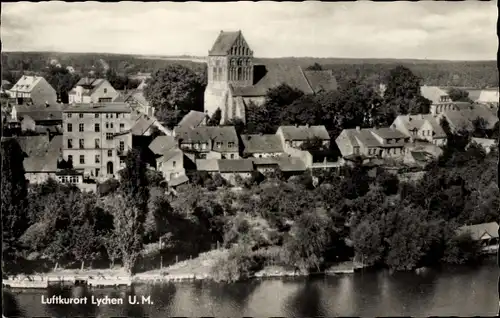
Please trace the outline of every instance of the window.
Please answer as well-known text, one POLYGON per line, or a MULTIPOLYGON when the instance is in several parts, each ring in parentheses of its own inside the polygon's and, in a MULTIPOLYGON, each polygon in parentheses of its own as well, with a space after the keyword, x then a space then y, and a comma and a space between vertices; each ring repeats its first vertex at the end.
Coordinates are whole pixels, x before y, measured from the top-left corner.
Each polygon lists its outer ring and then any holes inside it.
POLYGON ((72 162, 73 160, 73 156, 72 155, 68 155, 68 160, 67 158, 68 162, 72 162))
POLYGON ((207 157, 207 155, 205 154, 200 154, 199 157, 201 159, 206 159, 207 157))
POLYGON ((99 113, 95 113, 95 118, 99 118, 99 113))
POLYGON ((98 138, 96 139, 95 140, 95 148, 98 149, 100 148, 100 139, 98 138))
POLYGON ((392 143, 392 139, 387 139, 387 144, 391 144, 392 143))
POLYGON ((112 156, 113 151, 112 150, 108 150, 107 152, 107 156, 109 157, 113 157, 112 156))
POLYGON ((95 126, 95 132, 100 132, 100 124, 96 123, 95 126))
POLYGON ((83 118, 83 113, 79 113, 79 118, 83 118))
POLYGON ((202 143, 201 145, 201 149, 203 149, 203 150, 207 148, 208 146, 208 144, 206 143, 202 143))
POLYGON ((95 163, 100 163, 100 155, 95 155, 95 163))
POLYGON ((67 125, 67 132, 72 132, 72 125, 73 124, 69 123, 67 125))
POLYGON ((110 127, 112 130, 113 126, 113 123, 110 123, 110 127))
POLYGON ((120 123, 120 131, 123 131, 125 126, 123 123, 120 123))
POLYGON ((83 132, 84 130, 84 125, 85 124, 81 123, 79 125, 79 132, 83 132))
POLYGON ((354 154, 359 154, 359 147, 354 147, 353 150, 354 154))
POLYGON ((234 159, 234 154, 231 154, 230 157, 232 159, 234 159))
POLYGON ((80 158, 79 162, 80 160, 80 164, 85 164, 85 156, 84 155, 80 155, 79 160, 80 158))
POLYGON ((228 145, 229 148, 233 148, 234 146, 234 142, 229 142, 228 145))
POLYGON ((95 175, 96 177, 99 176, 100 173, 100 169, 99 168, 95 168, 95 175))
POLYGON ((107 88, 103 88, 105 89, 103 90, 105 95, 107 92, 107 88))
POLYGON ((107 113, 106 112, 105 118, 110 118, 108 116, 110 115, 107 113))
POLYGON ((84 139, 79 139, 79 148, 82 149, 84 148, 84 139))
POLYGON ((67 142, 67 147, 68 149, 72 149, 73 148, 72 139, 68 139, 67 142))
POLYGON ((106 140, 112 140, 113 138, 113 134, 111 133, 106 133, 106 140))
POLYGON ((105 123, 107 130, 109 127, 109 123, 107 121, 106 124, 105 123))
POLYGON ((72 118, 72 113, 67 113, 67 118, 72 118))
POLYGON ((173 161, 172 166, 174 169, 176 166, 176 161, 173 161))
POLYGON ((124 165, 125 163, 124 159, 121 158, 120 161, 120 165, 124 165))
POLYGON ((216 147, 218 148, 222 147, 222 142, 216 142, 216 147))
POLYGON ((119 148, 121 152, 123 152, 125 148, 125 146, 124 141, 120 141, 119 144, 119 148))

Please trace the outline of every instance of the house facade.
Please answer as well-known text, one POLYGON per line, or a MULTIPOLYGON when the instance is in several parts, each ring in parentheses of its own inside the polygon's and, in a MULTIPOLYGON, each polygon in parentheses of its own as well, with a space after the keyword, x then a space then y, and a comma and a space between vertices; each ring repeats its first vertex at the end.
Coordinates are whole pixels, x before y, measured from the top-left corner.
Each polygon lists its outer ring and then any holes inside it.
POLYGON ((257 158, 263 158, 276 157, 281 156, 285 154, 282 141, 279 135, 275 134, 256 134, 252 135, 241 135, 241 140, 243 144, 243 154, 250 157, 257 158))
POLYGON ((130 107, 123 103, 89 103, 72 105, 63 110, 63 156, 66 161, 71 161, 75 170, 83 170, 85 175, 101 181, 112 177, 125 165, 124 160, 127 153, 132 148, 132 135, 130 131, 132 124, 130 107))
POLYGON ((435 86, 429 86, 425 85, 420 88, 421 95, 431 101, 430 112, 431 114, 436 115, 441 113, 447 110, 454 110, 455 106, 448 93, 439 87, 435 86))
POLYGON ((106 79, 98 78, 90 78, 86 77, 80 79, 73 89, 68 93, 69 103, 97 103, 112 102, 117 98, 119 94, 106 79))
POLYGON ((344 129, 336 139, 336 143, 343 157, 351 157, 356 156, 367 157, 390 158, 399 158, 405 155, 405 144, 410 141, 410 137, 395 129, 389 128, 363 128, 357 127, 354 129, 344 129))
POLYGON ((311 126, 308 125, 304 126, 280 126, 277 130, 276 134, 279 138, 283 146, 285 152, 291 148, 299 149, 306 141, 310 141, 316 139, 321 141, 322 147, 328 148, 330 144, 330 137, 325 127, 323 126, 311 126))
POLYGON ((177 140, 171 136, 158 136, 153 140, 149 146, 149 149, 155 154, 156 160, 156 167, 158 171, 160 171, 167 182, 180 178, 185 176, 184 159, 184 154, 178 147, 177 140))
POLYGON ((179 141, 179 146, 192 161, 199 159, 239 159, 239 140, 235 128, 232 126, 199 126, 201 127, 182 129, 176 129, 175 134, 176 139, 179 141))
POLYGON ((391 128, 396 129, 400 131, 407 136, 411 138, 411 141, 424 140, 429 142, 438 146, 444 146, 447 142, 447 136, 440 124, 437 116, 429 114, 420 114, 418 115, 399 115, 394 121, 391 126, 391 128))
POLYGON ((331 71, 304 71, 299 65, 260 65, 255 63, 253 52, 241 31, 229 32, 221 31, 208 55, 207 63, 208 71, 208 80, 204 98, 204 110, 210 117, 217 109, 221 109, 221 125, 232 119, 239 118, 245 122, 245 109, 251 103, 262 106, 268 89, 284 84, 299 89, 305 93, 314 93, 321 90, 337 90, 336 80, 331 71))
POLYGON ((138 110, 142 113, 151 117, 155 115, 155 108, 151 106, 147 100, 144 95, 144 90, 137 89, 126 93, 121 94, 113 101, 120 102, 125 102, 129 104, 134 110, 138 110))
POLYGON ((30 104, 35 105, 48 103, 52 105, 57 103, 57 93, 53 87, 41 76, 29 76, 23 75, 7 92, 10 98, 15 100, 15 104, 20 105, 25 105, 30 104))

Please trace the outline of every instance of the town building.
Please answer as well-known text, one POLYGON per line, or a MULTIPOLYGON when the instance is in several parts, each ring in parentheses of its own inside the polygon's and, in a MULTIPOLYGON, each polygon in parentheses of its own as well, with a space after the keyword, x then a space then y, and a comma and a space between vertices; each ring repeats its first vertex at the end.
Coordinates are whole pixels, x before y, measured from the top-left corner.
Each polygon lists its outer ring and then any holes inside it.
POLYGON ((431 101, 430 113, 434 115, 439 114, 446 110, 454 110, 455 106, 448 93, 440 87, 423 85, 420 89, 420 92, 422 96, 431 101))
POLYGON ((7 92, 10 98, 15 100, 14 104, 21 105, 37 106, 45 104, 53 105, 57 103, 57 93, 53 87, 41 76, 31 76, 23 75, 7 92))
POLYGON ((218 170, 222 178, 231 184, 236 185, 238 184, 238 178, 242 181, 246 180, 250 178, 253 171, 254 171, 254 167, 252 159, 237 159, 233 160, 221 159, 222 160, 217 160, 218 170))
POLYGON ((128 92, 121 93, 112 101, 117 102, 125 102, 129 104, 134 110, 137 110, 149 116, 155 116, 155 108, 151 106, 145 97, 143 90, 136 89, 128 92))
POLYGON ((117 171, 124 167, 124 160, 127 153, 132 148, 132 135, 130 130, 132 126, 131 109, 129 105, 124 103, 80 103, 69 106, 63 110, 63 156, 66 161, 71 162, 74 169, 83 171, 86 177, 92 177, 98 180, 106 179, 117 175, 117 171))
POLYGON ((478 145, 480 147, 488 154, 496 147, 497 149, 498 145, 498 140, 494 139, 482 138, 477 138, 473 137, 470 142, 468 146, 470 146, 472 144, 478 145))
POLYGON ((326 126, 311 126, 309 125, 301 126, 295 125, 297 126, 280 126, 277 130, 276 134, 280 139, 286 153, 290 148, 299 149, 306 141, 310 141, 319 140, 322 147, 327 148, 330 146, 330 137, 325 127, 326 126))
POLYGON ((15 137, 21 148, 24 154, 23 164, 25 171, 25 177, 28 182, 35 184, 44 182, 51 178, 56 179, 56 174, 59 165, 62 160, 62 136, 55 136, 54 138, 50 139, 48 135, 40 135, 38 136, 25 136, 15 137))
POLYGON ((439 146, 444 146, 447 141, 447 136, 440 124, 437 116, 429 114, 419 114, 417 115, 399 115, 392 124, 391 127, 400 131, 411 138, 411 141, 424 140, 439 146))
POLYGON ((181 128, 175 130, 175 136, 179 143, 181 150, 183 150, 187 157, 194 162, 197 159, 239 159, 239 140, 235 128, 232 126, 202 126, 194 128, 181 128))
POLYGON ((72 90, 68 93, 69 103, 89 103, 110 102, 114 101, 118 97, 118 93, 106 79, 98 78, 93 78, 85 77, 80 79, 72 90))
POLYGON ((262 65, 257 63, 254 59, 254 54, 241 31, 233 32, 221 31, 208 55, 207 61, 208 73, 208 79, 204 97, 204 110, 210 117, 217 109, 221 109, 221 125, 232 119, 239 118, 245 122, 245 115, 246 107, 251 103, 263 105, 268 90, 282 84, 286 84, 307 94, 312 94, 324 90, 337 90, 337 82, 331 70, 315 71, 303 70, 299 65, 283 63, 278 63, 262 65))
POLYGON ((498 108, 499 104, 499 89, 495 89, 497 90, 482 90, 476 102, 481 104, 488 105, 494 108, 498 108))
POLYGON ((21 126, 22 131, 35 131, 39 128, 50 128, 62 129, 62 112, 63 106, 60 104, 45 104, 43 105, 13 105, 11 112, 11 118, 13 122, 19 122, 21 126))
POLYGON ((279 135, 275 134, 254 134, 252 135, 241 135, 241 140, 243 144, 243 155, 256 158, 262 158, 275 157, 284 155, 284 150, 282 141, 279 135))
POLYGON ((358 156, 365 157, 392 158, 396 158, 404 156, 405 143, 410 142, 410 137, 395 129, 391 128, 363 128, 357 127, 354 129, 344 129, 336 139, 336 143, 343 157, 354 157, 358 156))
POLYGON ((152 132, 154 125, 155 120, 148 116, 142 113, 140 113, 136 115, 132 115, 132 119, 134 119, 135 120, 132 126, 131 131, 132 135, 137 136, 150 136, 152 132))
POLYGON ((480 104, 474 104, 469 107, 459 110, 452 110, 444 111, 440 116, 446 120, 452 132, 458 132, 461 130, 473 131, 475 128, 475 120, 481 119, 484 124, 484 128, 490 130, 494 129, 498 121, 497 109, 489 107, 488 105, 480 104))
POLYGON ((492 222, 488 223, 484 223, 472 225, 466 225, 461 227, 457 229, 457 236, 470 235, 473 241, 481 243, 482 251, 485 253, 495 253, 498 251, 499 243, 498 239, 499 237, 499 226, 497 222, 492 222))
POLYGON ((184 157, 184 153, 179 149, 177 141, 173 136, 158 136, 150 143, 149 148, 155 155, 156 159, 156 169, 161 172, 163 176, 169 185, 173 184, 180 185, 179 181, 185 179, 184 157))

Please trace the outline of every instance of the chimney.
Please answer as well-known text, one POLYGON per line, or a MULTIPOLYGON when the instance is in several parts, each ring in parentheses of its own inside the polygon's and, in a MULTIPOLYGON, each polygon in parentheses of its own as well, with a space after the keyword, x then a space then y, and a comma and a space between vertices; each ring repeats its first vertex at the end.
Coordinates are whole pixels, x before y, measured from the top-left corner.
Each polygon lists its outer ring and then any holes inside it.
POLYGON ((310 126, 311 125, 307 123, 306 126, 306 128, 309 128, 310 126))
POLYGON ((297 124, 295 124, 295 126, 297 129, 299 125, 297 124))
POLYGON ((45 106, 48 107, 51 105, 47 102, 49 101, 45 101, 45 106))
POLYGON ((408 121, 411 122, 412 121, 412 117, 410 115, 408 121))
POLYGON ((360 131, 360 126, 356 126, 356 131, 360 131))

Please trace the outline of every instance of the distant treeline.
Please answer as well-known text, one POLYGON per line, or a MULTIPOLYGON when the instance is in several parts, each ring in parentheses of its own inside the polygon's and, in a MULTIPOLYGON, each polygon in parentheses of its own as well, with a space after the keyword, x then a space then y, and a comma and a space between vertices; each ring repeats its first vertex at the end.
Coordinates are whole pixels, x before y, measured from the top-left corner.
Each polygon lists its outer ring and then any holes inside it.
MULTIPOLYGON (((371 79, 375 82, 380 82, 391 69, 398 65, 406 66, 422 79, 422 83, 429 85, 469 87, 474 88, 498 87, 499 83, 498 72, 496 61, 457 61, 378 59, 316 58, 303 57, 299 58, 256 58, 256 63, 266 63, 297 64, 305 68, 316 63, 320 64, 323 69, 331 69, 340 82, 355 78, 366 78, 371 79)), ((49 64, 51 60, 55 59, 63 66, 72 66, 79 74, 85 74, 92 70, 98 74, 104 71, 101 59, 105 61, 109 66, 119 74, 128 76, 140 72, 153 72, 158 69, 164 68, 169 65, 178 64, 195 69, 205 68, 204 63, 157 58, 150 58, 132 55, 96 53, 63 53, 41 52, 2 52, 2 79, 13 80, 11 73, 15 74, 26 71, 41 72, 49 64)))

